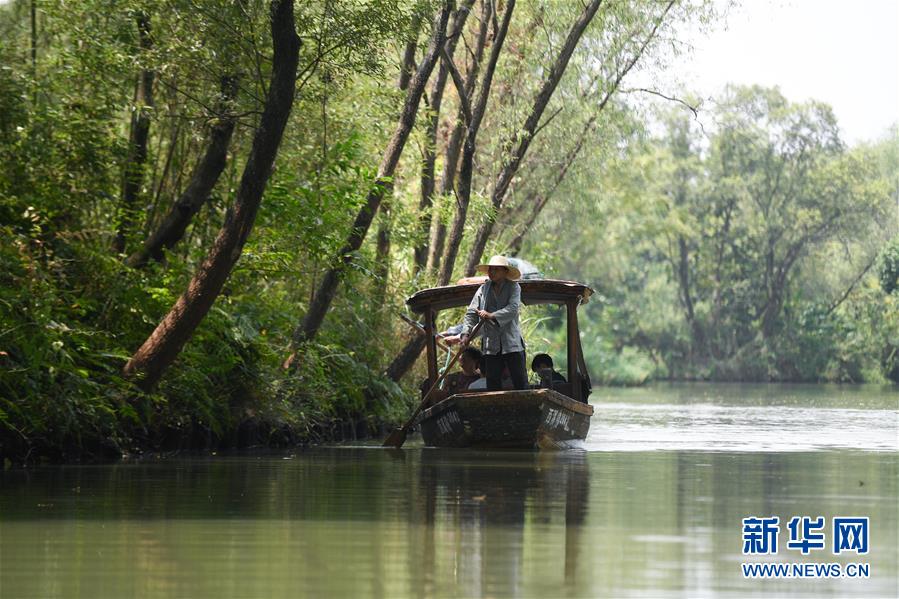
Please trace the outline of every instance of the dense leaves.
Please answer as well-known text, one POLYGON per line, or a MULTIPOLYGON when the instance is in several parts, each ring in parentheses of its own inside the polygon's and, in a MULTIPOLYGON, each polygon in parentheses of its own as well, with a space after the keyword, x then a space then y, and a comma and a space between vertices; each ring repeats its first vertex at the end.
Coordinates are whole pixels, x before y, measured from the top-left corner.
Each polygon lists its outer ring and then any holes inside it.
MULTIPOLYGON (((886 242, 896 231, 894 170, 888 165, 899 141, 893 135, 874 145, 845 148, 830 108, 819 103, 793 104, 775 89, 734 87, 726 90, 699 122, 687 111, 661 108, 651 134, 635 134, 622 158, 607 160, 588 202, 599 206, 591 224, 582 228, 577 246, 562 242, 563 249, 538 245, 534 234, 530 246, 560 257, 566 269, 592 281, 602 292, 601 303, 588 307, 588 323, 596 368, 604 379, 639 382, 650 376, 728 380, 762 380, 876 382, 893 377, 896 334, 895 298, 884 294, 892 289, 894 246, 886 242), (883 292, 876 285, 878 262, 883 292)), ((550 236, 582 209, 572 204, 561 219, 544 219, 544 229, 550 236)))
MULTIPOLYGON (((413 332, 398 316, 408 293, 437 283, 437 271, 415 263, 414 250, 427 257, 431 239, 458 216, 456 167, 442 180, 448 146, 459 119, 459 94, 449 82, 439 107, 430 105, 437 76, 432 76, 385 201, 372 226, 390 241, 379 245, 372 232, 351 255, 338 255, 376 181, 380 159, 404 105, 400 69, 408 45, 414 66, 421 64, 441 2, 426 0, 327 0, 295 3, 297 33, 302 41, 294 105, 252 233, 219 298, 153 393, 142 393, 119 373, 187 286, 232 206, 265 100, 273 62, 267 3, 262 0, 95 0, 38 2, 33 29, 29 1, 15 0, 0 6, 0 455, 69 457, 158 449, 314 440, 369 431, 407 416, 422 369, 412 370, 404 391, 381 374, 413 332), (181 197, 225 112, 236 121, 224 169, 180 241, 143 269, 125 263, 181 197), (291 332, 301 323, 324 274, 340 263, 340 286, 315 341, 292 347, 291 332), (133 159, 133 114, 147 116, 146 156, 134 205, 123 208, 123 181, 133 159), (434 154, 434 194, 422 203, 422 157, 434 154), (152 72, 152 107, 137 98, 138 81, 152 72), (112 249, 123 215, 132 222, 122 254, 112 249), (137 17, 146 17, 151 44, 142 39, 137 17), (233 98, 222 92, 225 80, 237 82, 233 98)), ((453 276, 460 276, 478 229, 494 221, 485 253, 518 251, 550 276, 585 280, 598 291, 581 313, 584 351, 594 378, 607 383, 640 383, 654 377, 860 381, 899 379, 899 323, 895 210, 896 132, 880 143, 847 149, 830 109, 818 103, 792 104, 774 89, 732 88, 702 111, 703 128, 668 105, 646 113, 646 90, 629 87, 632 74, 647 75, 679 59, 678 26, 706 24, 717 16, 709 1, 603 1, 575 49, 501 201, 493 196, 499 176, 521 138, 536 97, 585 3, 538 0, 517 3, 497 62, 472 164, 470 203, 453 276)), ((508 3, 475 0, 451 57, 462 78, 479 82, 508 3)), ((564 318, 543 307, 523 315, 530 352, 550 351, 564 370, 564 318)))

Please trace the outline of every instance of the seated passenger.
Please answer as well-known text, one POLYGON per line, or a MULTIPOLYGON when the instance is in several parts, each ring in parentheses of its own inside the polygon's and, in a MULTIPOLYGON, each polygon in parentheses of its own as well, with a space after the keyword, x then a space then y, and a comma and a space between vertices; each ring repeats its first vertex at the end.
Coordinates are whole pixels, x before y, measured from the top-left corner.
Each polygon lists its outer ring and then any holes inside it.
POLYGON ((480 350, 472 347, 467 347, 462 353, 459 359, 461 371, 449 374, 444 380, 444 384, 443 388, 448 391, 450 395, 469 388, 470 385, 482 376, 478 370, 482 357, 480 350))
POLYGON ((556 384, 567 382, 564 376, 560 373, 554 370, 554 366, 552 358, 548 354, 542 353, 536 355, 532 361, 531 368, 540 378, 539 388, 554 388, 556 384))
MULTIPOLYGON (((508 368, 504 368, 502 372, 502 390, 512 390, 515 388, 508 368)), ((487 391, 487 381, 486 377, 482 375, 482 377, 471 383, 468 387, 469 390, 474 390, 487 391)), ((487 361, 482 358, 480 365, 480 369, 483 374, 485 371, 485 362, 487 361)))

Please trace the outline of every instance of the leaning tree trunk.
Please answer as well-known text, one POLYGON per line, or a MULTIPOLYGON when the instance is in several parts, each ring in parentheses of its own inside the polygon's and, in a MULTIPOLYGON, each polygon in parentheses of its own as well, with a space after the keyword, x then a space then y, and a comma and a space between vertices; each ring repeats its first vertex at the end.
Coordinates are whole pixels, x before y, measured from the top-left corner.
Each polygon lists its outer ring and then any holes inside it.
POLYGON ((31 0, 30 7, 30 47, 31 69, 32 80, 36 82, 37 78, 37 11, 36 6, 37 0, 31 0))
MULTIPOLYGON (((449 67, 442 61, 428 101, 430 111, 426 130, 420 181, 420 194, 417 237, 413 253, 415 272, 420 272, 426 267, 428 255, 428 236, 431 226, 432 207, 435 189, 435 178, 437 151, 437 135, 443 97, 449 74, 449 67)), ((452 57, 468 16, 475 0, 466 0, 454 14, 444 50, 448 56, 452 57)))
POLYGON ((172 363, 211 307, 240 256, 244 245, 251 231, 268 180, 270 176, 294 98, 300 43, 294 24, 293 0, 272 0, 270 10, 272 39, 274 51, 269 92, 234 203, 210 251, 184 293, 126 365, 123 372, 125 376, 137 380, 142 389, 150 389, 158 382, 167 367, 172 363))
POLYGON ((191 221, 208 199, 226 165, 227 153, 237 118, 230 106, 236 96, 237 82, 234 77, 226 76, 221 79, 221 97, 220 110, 211 129, 206 152, 194 171, 188 186, 171 208, 155 231, 149 236, 141 248, 132 254, 126 261, 129 266, 139 268, 145 266, 149 260, 162 261, 165 250, 169 250, 181 240, 191 221))
MULTIPOLYGON (((594 131, 598 112, 592 115, 583 128, 575 144, 567 154, 549 189, 541 193, 534 191, 521 202, 521 207, 531 206, 530 213, 518 228, 519 231, 509 243, 507 249, 509 255, 516 256, 521 252, 524 239, 527 234, 533 227, 542 210, 566 177, 568 172, 578 156, 590 134, 594 131)), ((605 100, 599 107, 600 112, 605 104, 605 100)), ((609 95, 605 95, 607 100, 609 95)))
MULTIPOLYGON (((455 124, 445 151, 445 156, 441 179, 441 185, 437 198, 444 198, 450 195, 454 189, 456 175, 463 142, 468 127, 464 117, 463 110, 460 106, 455 120, 455 124)), ((474 89, 487 41, 488 29, 493 3, 484 0, 478 35, 470 66, 467 70, 464 89, 467 97, 471 97, 474 89)), ((440 218, 432 221, 425 270, 429 273, 437 273, 444 250, 446 231, 446 226, 440 218)))
MULTIPOLYGON (((567 67, 569 61, 583 33, 597 11, 603 0, 591 0, 571 29, 564 45, 534 101, 531 111, 521 131, 515 134, 519 140, 511 155, 504 164, 496 181, 491 200, 495 213, 499 212, 511 182, 517 172, 537 129, 540 119, 567 67)), ((475 238, 465 266, 465 276, 473 275, 480 260, 488 239, 492 233, 493 221, 489 219, 480 227, 475 238)))
MULTIPOLYGON (((143 69, 138 79, 135 96, 135 105, 132 112, 128 155, 125 167, 117 230, 113 245, 114 250, 118 253, 125 251, 128 238, 134 227, 136 206, 140 190, 143 183, 144 173, 147 156, 150 125, 150 112, 153 106, 153 95, 152 90, 155 74, 153 70, 143 69)), ((140 11, 136 16, 141 54, 147 54, 152 48, 151 26, 148 15, 140 11)))
POLYGON ((561 168, 556 175, 550 188, 540 196, 534 192, 521 206, 532 204, 532 210, 517 234, 508 245, 508 252, 515 257, 521 250, 525 236, 531 231, 541 212, 567 175, 571 167, 579 155, 590 135, 595 130, 597 119, 619 87, 623 79, 641 58, 649 44, 655 37, 662 22, 674 3, 674 0, 670 0, 664 11, 658 19, 641 45, 618 73, 595 110, 583 127, 572 149, 567 153, 561 168))
MULTIPOLYGON (((393 185, 384 189, 384 196, 378 209, 378 230, 375 251, 374 281, 375 289, 373 296, 375 305, 384 307, 387 296, 387 281, 390 276, 390 254, 391 236, 393 228, 392 206, 393 202, 393 185)), ((415 73, 415 51, 418 47, 418 35, 421 24, 421 18, 417 16, 413 19, 411 30, 413 35, 406 42, 406 48, 403 54, 403 60, 400 66, 400 76, 396 86, 403 92, 409 90, 409 83, 415 73)))
MULTIPOLYGON (((394 188, 390 186, 385 189, 379 212, 379 220, 376 238, 376 254, 374 268, 374 305, 379 306, 384 306, 386 297, 390 265, 392 223, 391 206, 394 188)), ((407 40, 400 68, 400 73, 398 81, 398 90, 403 91, 407 90, 415 69, 415 55, 421 19, 417 15, 413 20, 411 30, 412 36, 407 40)))
POLYGON ((384 307, 387 296, 388 280, 390 272, 391 246, 392 222, 392 202, 394 190, 393 185, 389 184, 385 188, 382 201, 378 213, 379 221, 376 236, 375 263, 373 269, 373 282, 375 287, 373 295, 374 305, 380 307, 384 307))
MULTIPOLYGON (((447 242, 446 252, 440 268, 439 285, 447 285, 451 279, 459 247, 462 239, 470 201, 474 155, 476 151, 476 139, 485 111, 491 88, 494 73, 510 23, 515 4, 515 0, 509 0, 504 15, 502 24, 496 34, 494 44, 479 87, 478 95, 467 121, 467 130, 460 169, 456 194, 457 208, 447 242)), ((460 96, 465 94, 458 76, 454 77, 460 96)))
POLYGON ((302 323, 294 330, 293 345, 298 345, 315 337, 335 296, 344 269, 361 246, 395 171, 405 144, 414 125, 422 94, 445 41, 445 34, 450 11, 450 2, 444 1, 433 25, 433 33, 427 52, 409 86, 400 120, 382 158, 377 177, 368 195, 366 204, 361 208, 355 219, 348 238, 322 279, 302 323))
MULTIPOLYGON (((452 75, 459 97, 465 132, 465 140, 457 190, 457 207, 447 249, 447 255, 443 261, 438 279, 438 286, 447 285, 451 277, 456 254, 462 237, 462 229, 470 200, 471 185, 473 173, 473 161, 476 148, 476 139, 486 108, 498 59, 511 21, 515 0, 509 0, 501 24, 495 34, 494 44, 480 84, 478 88, 478 95, 473 106, 469 102, 467 82, 463 82, 448 53, 444 53, 444 62, 452 75)), ((400 352, 386 369, 386 375, 393 380, 397 381, 404 376, 416 361, 426 343, 426 337, 419 334, 409 340, 400 352)))

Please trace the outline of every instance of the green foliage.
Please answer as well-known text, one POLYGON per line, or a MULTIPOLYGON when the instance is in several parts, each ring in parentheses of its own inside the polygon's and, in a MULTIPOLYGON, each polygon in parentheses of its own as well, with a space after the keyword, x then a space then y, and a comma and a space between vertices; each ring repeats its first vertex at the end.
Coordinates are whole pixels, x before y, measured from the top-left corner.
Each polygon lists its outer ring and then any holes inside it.
MULTIPOLYGON (((403 105, 395 68, 407 42, 415 41, 419 57, 427 42, 436 3, 416 0, 318 0, 296 3, 296 26, 302 42, 295 103, 254 228, 221 296, 153 394, 143 394, 120 376, 121 368, 175 302, 210 249, 235 197, 266 93, 271 65, 267 1, 50 0, 39 3, 35 62, 31 60, 30 10, 24 1, 0 5, 0 453, 21 457, 31 452, 62 457, 159 449, 319 440, 403 420, 409 414, 422 364, 403 390, 380 375, 410 332, 396 316, 409 293, 432 284, 436 274, 412 268, 412 249, 421 239, 421 156, 425 147, 423 108, 375 224, 390 234, 391 250, 379 255, 371 232, 359 252, 338 255, 375 180, 380 159, 403 105), (184 190, 206 147, 210 125, 230 111, 237 121, 224 173, 183 239, 157 265, 131 270, 110 249, 121 211, 122 177, 130 155, 130 117, 136 109, 149 114, 149 139, 129 249, 153 231, 184 190), (323 276, 335 260, 346 261, 336 299, 316 341, 293 351, 291 338, 323 276), (153 107, 135 105, 135 83, 145 70, 154 73, 153 107), (137 15, 149 18, 151 45, 141 47, 137 15), (237 97, 223 102, 222 78, 237 80, 237 97), (294 369, 281 368, 293 352, 294 369)), ((526 256, 548 274, 585 280, 598 292, 582 311, 583 346, 595 381, 637 385, 651 378, 772 378, 849 381, 899 379, 899 326, 895 306, 896 242, 878 264, 883 290, 870 273, 849 286, 891 235, 883 199, 895 194, 896 141, 847 150, 827 106, 789 103, 776 89, 734 88, 721 97, 709 137, 692 121, 665 114, 651 134, 631 92, 610 97, 623 65, 642 52, 641 65, 663 68, 678 22, 707 23, 715 14, 710 2, 604 2, 559 85, 502 210, 493 209, 491 187, 580 4, 542 0, 518 4, 497 69, 479 141, 470 211, 457 272, 477 226, 489 218, 498 223, 487 251, 503 252, 514 237, 527 228, 526 256), (570 167, 535 226, 526 224, 533 203, 570 167), (579 159, 566 163, 575 139, 584 139, 579 159), (693 313, 687 311, 680 272, 685 271, 693 313), (778 265, 787 273, 775 286, 778 265)), ((523 325, 532 352, 548 351, 565 367, 564 319, 550 308, 525 312, 523 325)), ((438 130, 438 174, 459 103, 451 86, 445 95, 438 130)), ((454 60, 467 72, 481 11, 476 2, 454 60)), ((437 199, 432 218, 449 223, 456 205, 452 195, 437 199)))
MULTIPOLYGON (((304 350, 309 371, 294 379, 280 368, 289 353, 290 335, 317 275, 350 229, 346 214, 359 208, 374 177, 374 156, 385 141, 381 116, 395 109, 397 92, 379 88, 393 40, 408 33, 414 10, 429 13, 427 4, 376 0, 369 2, 318 2, 298 5, 297 30, 303 41, 298 96, 287 137, 255 231, 226 289, 154 394, 145 395, 119 376, 123 365, 177 299, 209 246, 234 194, 267 84, 270 55, 267 2, 163 2, 40 2, 37 62, 31 65, 29 15, 15 2, 0 11, 0 160, 0 454, 14 457, 112 455, 138 450, 272 442, 301 442, 344 434, 335 423, 354 421, 374 428, 408 414, 407 398, 378 372, 385 348, 361 342, 381 334, 361 293, 348 294, 356 325, 328 331, 339 343, 304 350), (137 220, 146 236, 180 193, 202 152, 208 121, 218 117, 222 76, 237 77, 240 89, 230 108, 240 116, 226 173, 186 237, 162 264, 134 272, 110 251, 127 148, 134 86, 140 69, 152 70, 155 78, 146 174, 137 220), (141 12, 149 17, 152 46, 139 51, 136 15, 141 12), (353 356, 334 348, 362 346, 353 356)), ((371 256, 364 251, 355 262, 348 283, 365 287, 371 256)))
POLYGON ((880 284, 884 292, 888 294, 894 293, 899 287, 899 238, 894 238, 890 243, 883 251, 880 257, 879 278, 880 284))
POLYGON ((581 327, 594 339, 593 366, 600 378, 618 380, 627 349, 636 371, 674 378, 732 380, 785 380, 846 382, 881 381, 894 369, 895 348, 883 294, 875 293, 872 261, 881 252, 880 273, 889 272, 883 289, 891 289, 891 254, 886 241, 897 230, 892 212, 894 138, 848 150, 839 139, 837 123, 828 107, 815 103, 791 104, 775 89, 733 87, 720 98, 705 131, 683 113, 662 112, 655 127, 664 135, 634 134, 622 155, 604 151, 592 176, 577 190, 596 188, 543 221, 548 243, 532 239, 530 249, 562 257, 562 269, 573 277, 591 280, 603 298, 602 304, 589 304, 581 327), (565 230, 573 221, 581 225, 578 236, 567 236, 565 230), (585 218, 589 205, 595 211, 585 218))
POLYGON ((55 241, 55 250, 6 226, 0 250, 0 399, 0 449, 6 455, 24 455, 31 447, 49 456, 116 455, 144 447, 208 446, 233 441, 240 430, 252 423, 261 434, 276 435, 272 440, 306 440, 340 433, 331 429, 336 422, 359 421, 376 429, 381 422, 399 420, 407 404, 399 389, 352 356, 316 345, 303 352, 300 376, 287 376, 280 370, 285 345, 272 341, 264 323, 275 322, 276 302, 257 301, 253 294, 226 297, 213 309, 160 388, 152 395, 143 395, 118 375, 125 361, 175 299, 170 290, 182 287, 189 272, 177 270, 137 272, 125 269, 117 258, 81 242, 55 241))
POLYGON ((272 387, 275 399, 267 415, 277 421, 288 423, 301 432, 304 438, 314 440, 327 439, 332 428, 351 421, 356 428, 361 422, 375 430, 383 422, 397 422, 405 418, 412 406, 407 395, 394 383, 375 373, 351 353, 344 353, 340 347, 308 344, 298 349, 296 371, 274 383, 272 387))

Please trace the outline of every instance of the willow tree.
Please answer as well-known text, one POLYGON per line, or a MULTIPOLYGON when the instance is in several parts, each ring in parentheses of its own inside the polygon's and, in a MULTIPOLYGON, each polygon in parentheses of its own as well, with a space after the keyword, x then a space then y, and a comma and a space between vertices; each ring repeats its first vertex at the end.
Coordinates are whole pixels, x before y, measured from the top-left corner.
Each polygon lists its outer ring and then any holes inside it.
POLYGON ((377 175, 367 196, 366 201, 355 217, 351 231, 323 277, 301 323, 294 331, 293 342, 295 346, 312 339, 316 336, 334 298, 345 269, 364 241, 373 219, 390 186, 401 155, 415 123, 421 99, 431 73, 440 56, 446 37, 446 30, 451 9, 450 2, 444 0, 434 20, 431 38, 426 53, 408 86, 401 115, 392 137, 384 151, 377 175))
MULTIPOLYGON (((588 117, 564 153, 561 161, 554 163, 548 186, 532 182, 523 198, 516 207, 525 215, 518 223, 510 217, 509 222, 517 231, 504 247, 512 255, 516 255, 521 251, 525 236, 531 231, 543 210, 555 194, 591 139, 596 133, 600 117, 619 89, 623 80, 644 55, 649 47, 657 38, 660 28, 674 5, 676 0, 670 0, 642 39, 643 32, 639 30, 634 35, 635 48, 630 53, 625 49, 612 63, 608 82, 600 88, 604 89, 598 94, 600 99, 595 106, 588 106, 588 117)), ((580 93, 581 100, 591 100, 595 93, 591 83, 580 93)))
MULTIPOLYGON (((491 196, 491 204, 495 212, 501 208, 513 178, 517 173, 537 130, 544 112, 567 67, 573 53, 582 35, 598 10, 602 0, 592 0, 585 8, 571 28, 564 44, 534 100, 529 113, 520 131, 516 133, 516 139, 509 140, 514 148, 505 159, 499 173, 496 178, 491 196)), ((473 241, 464 270, 467 277, 473 275, 492 231, 494 221, 488 218, 479 228, 473 241)))
MULTIPOLYGON (((471 81, 474 77, 464 80, 448 51, 443 52, 443 64, 451 76, 458 95, 462 120, 454 133, 460 132, 457 140, 451 140, 447 153, 449 173, 444 172, 444 181, 452 182, 457 157, 455 153, 461 150, 461 163, 455 187, 457 210, 448 241, 447 254, 443 261, 437 285, 447 285, 451 276, 453 263, 462 237, 462 229, 470 200, 477 137, 486 110, 496 66, 508 31, 515 6, 515 0, 508 0, 501 23, 493 19, 494 42, 473 102, 469 97, 472 88, 471 81), (461 148, 452 146, 463 140, 461 148)), ((387 367, 386 375, 394 380, 399 380, 408 370, 423 350, 427 339, 421 335, 416 335, 409 339, 403 348, 387 367)), ((485 17, 478 39, 483 45, 487 19, 485 17)))
MULTIPOLYGON (((451 279, 467 219, 467 214, 470 198, 477 136, 487 103, 493 76, 515 3, 511 1, 506 8, 503 23, 497 30, 497 42, 493 47, 474 108, 470 107, 460 75, 456 72, 454 78, 459 94, 465 121, 465 139, 457 193, 457 207, 438 278, 438 284, 445 285, 451 279)), ((541 117, 555 89, 562 77, 581 36, 597 12, 602 0, 593 0, 582 12, 573 24, 536 97, 529 115, 525 122, 525 129, 509 161, 504 163, 494 189, 494 196, 504 197, 512 178, 516 172, 535 132, 541 117)), ((398 380, 409 370, 424 346, 421 338, 414 338, 409 340, 385 371, 391 379, 398 380)))
POLYGON ((136 379, 139 385, 146 389, 154 387, 168 366, 173 362, 212 306, 240 255, 253 226, 278 150, 294 99, 300 44, 294 25, 293 0, 272 0, 270 7, 270 22, 273 50, 272 68, 268 93, 234 202, 210 250, 185 291, 151 334, 126 364, 123 371, 125 376, 136 379))

